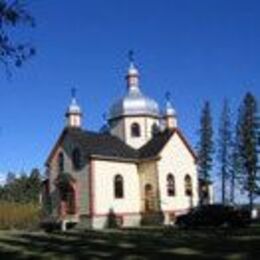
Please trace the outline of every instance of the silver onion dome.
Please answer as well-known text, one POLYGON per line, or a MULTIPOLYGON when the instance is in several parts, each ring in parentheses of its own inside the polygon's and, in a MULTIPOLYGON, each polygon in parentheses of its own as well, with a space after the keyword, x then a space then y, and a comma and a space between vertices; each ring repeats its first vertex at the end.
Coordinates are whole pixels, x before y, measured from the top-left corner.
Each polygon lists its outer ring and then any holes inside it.
POLYGON ((143 115, 150 116, 159 117, 160 113, 158 104, 152 99, 149 98, 145 96, 139 91, 134 91, 133 89, 129 89, 129 90, 126 96, 120 99, 112 105, 109 114, 109 119, 112 119, 117 118, 123 116, 143 115))
POLYGON ((139 85, 139 73, 136 67, 131 63, 126 77, 128 88, 127 94, 114 103, 111 107, 109 113, 109 117, 108 115, 109 120, 117 118, 123 116, 130 116, 143 115, 147 116, 160 117, 160 110, 158 105, 156 101, 143 95, 140 90, 139 85))
POLYGON ((81 114, 81 109, 77 102, 75 98, 72 98, 71 104, 69 106, 67 112, 67 114, 81 114))

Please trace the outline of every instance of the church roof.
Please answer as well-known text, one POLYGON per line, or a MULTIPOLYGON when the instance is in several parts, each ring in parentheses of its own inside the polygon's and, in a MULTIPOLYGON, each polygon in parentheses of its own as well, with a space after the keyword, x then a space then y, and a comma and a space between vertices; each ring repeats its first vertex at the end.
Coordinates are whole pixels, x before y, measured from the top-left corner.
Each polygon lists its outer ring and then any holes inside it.
POLYGON ((139 157, 143 158, 147 158, 157 156, 163 148, 173 134, 175 132, 172 130, 165 130, 165 131, 157 133, 149 142, 139 149, 139 157))
POLYGON ((127 159, 138 159, 138 152, 123 142, 118 138, 109 134, 105 133, 97 133, 89 131, 85 131, 80 129, 68 129, 68 134, 75 144, 81 146, 86 157, 94 156, 98 156, 127 159))
POLYGON ((192 148, 188 143, 184 136, 178 128, 173 128, 175 129, 167 129, 164 131, 157 134, 146 144, 142 147, 140 148, 139 153, 139 157, 142 158, 150 158, 158 155, 164 147, 169 140, 174 134, 178 134, 184 144, 195 160, 196 160, 196 155, 192 148))
POLYGON ((126 161, 134 161, 138 162, 140 160, 156 159, 160 153, 163 148, 169 140, 173 134, 177 133, 180 137, 194 158, 196 160, 196 156, 192 149, 186 141, 179 129, 167 130, 157 134, 146 144, 138 150, 131 147, 119 139, 119 138, 106 133, 99 133, 88 131, 83 130, 79 128, 65 128, 49 157, 47 160, 46 165, 50 161, 55 151, 57 146, 61 145, 65 137, 66 138, 70 138, 73 143, 77 146, 81 148, 85 158, 96 158, 126 161))

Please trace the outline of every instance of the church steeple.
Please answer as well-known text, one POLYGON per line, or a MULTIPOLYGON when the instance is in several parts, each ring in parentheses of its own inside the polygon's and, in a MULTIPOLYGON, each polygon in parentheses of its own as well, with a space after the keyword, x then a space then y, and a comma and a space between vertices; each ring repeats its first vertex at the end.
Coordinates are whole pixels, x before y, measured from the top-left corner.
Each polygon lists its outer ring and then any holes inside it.
POLYGON ((66 113, 67 125, 67 127, 74 128, 80 128, 82 123, 82 114, 81 109, 77 102, 76 97, 76 90, 77 89, 73 88, 71 90, 71 102, 66 113))
POLYGON ((133 55, 134 55, 133 51, 129 51, 128 58, 129 56, 129 68, 126 77, 127 84, 128 88, 130 91, 134 90, 138 91, 139 89, 139 72, 135 65, 134 64, 134 59, 133 55))

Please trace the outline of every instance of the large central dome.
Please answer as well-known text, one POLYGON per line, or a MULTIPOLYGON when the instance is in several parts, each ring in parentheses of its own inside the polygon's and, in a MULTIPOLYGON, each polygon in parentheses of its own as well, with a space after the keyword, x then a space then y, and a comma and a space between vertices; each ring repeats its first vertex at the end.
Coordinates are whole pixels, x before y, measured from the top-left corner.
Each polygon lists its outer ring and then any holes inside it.
POLYGON ((147 116, 160 117, 160 112, 159 107, 156 101, 145 96, 141 92, 139 86, 139 75, 138 71, 131 62, 126 78, 128 86, 128 90, 127 94, 112 105, 109 114, 109 120, 117 118, 123 116, 139 116, 137 115, 147 116))
POLYGON ((139 91, 132 91, 130 89, 126 96, 120 99, 112 105, 112 106, 109 113, 109 119, 113 119, 118 117, 125 116, 142 115, 159 117, 159 107, 157 103, 152 99, 149 98, 145 96, 139 91))

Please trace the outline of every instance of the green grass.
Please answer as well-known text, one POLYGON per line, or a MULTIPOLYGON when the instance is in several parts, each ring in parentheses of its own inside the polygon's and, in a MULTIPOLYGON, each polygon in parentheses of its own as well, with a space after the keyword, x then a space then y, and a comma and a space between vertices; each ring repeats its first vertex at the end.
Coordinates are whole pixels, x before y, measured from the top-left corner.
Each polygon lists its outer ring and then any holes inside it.
POLYGON ((0 231, 0 259, 128 259, 191 259, 260 259, 260 226, 253 226, 249 228, 232 230, 221 229, 185 230, 178 230, 170 228, 157 228, 135 229, 121 230, 91 231, 78 232, 74 231, 63 233, 48 234, 43 232, 2 231, 0 231))

